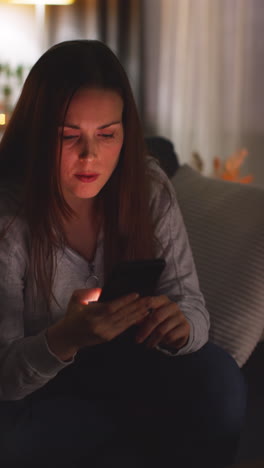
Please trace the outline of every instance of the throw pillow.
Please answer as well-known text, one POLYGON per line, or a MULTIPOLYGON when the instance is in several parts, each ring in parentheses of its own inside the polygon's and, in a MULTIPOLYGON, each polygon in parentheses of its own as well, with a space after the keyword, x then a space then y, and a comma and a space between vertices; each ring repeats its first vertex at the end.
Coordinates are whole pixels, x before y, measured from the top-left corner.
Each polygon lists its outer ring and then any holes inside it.
POLYGON ((210 339, 230 353, 241 367, 246 362, 256 346, 262 335, 264 327, 264 224, 264 190, 260 187, 224 181, 207 177, 202 175, 187 165, 183 165, 177 172, 172 181, 175 187, 177 196, 186 226, 198 274, 201 289, 204 295, 211 320, 210 339))

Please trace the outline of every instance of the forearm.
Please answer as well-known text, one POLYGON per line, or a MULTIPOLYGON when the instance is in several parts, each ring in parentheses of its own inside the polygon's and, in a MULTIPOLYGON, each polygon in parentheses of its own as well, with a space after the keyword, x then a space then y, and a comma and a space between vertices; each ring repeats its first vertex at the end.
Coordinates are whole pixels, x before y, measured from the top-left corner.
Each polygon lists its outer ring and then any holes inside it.
POLYGON ((198 295, 197 297, 184 297, 180 300, 177 303, 182 312, 187 320, 190 326, 190 331, 189 338, 187 342, 183 347, 178 350, 177 355, 182 355, 191 353, 199 350, 208 340, 210 322, 209 321, 209 315, 204 303, 203 297, 198 295))
POLYGON ((39 335, 19 339, 11 344, 4 346, 0 349, 0 400, 16 400, 21 399, 43 386, 50 380, 55 377, 58 372, 65 367, 73 362, 73 360, 64 362, 57 357, 49 348, 44 330, 39 335))
POLYGON ((56 323, 48 328, 46 331, 46 337, 48 346, 50 350, 54 355, 58 357, 59 360, 64 362, 71 361, 75 355, 78 349, 71 344, 66 335, 63 331, 62 320, 61 320, 56 323))

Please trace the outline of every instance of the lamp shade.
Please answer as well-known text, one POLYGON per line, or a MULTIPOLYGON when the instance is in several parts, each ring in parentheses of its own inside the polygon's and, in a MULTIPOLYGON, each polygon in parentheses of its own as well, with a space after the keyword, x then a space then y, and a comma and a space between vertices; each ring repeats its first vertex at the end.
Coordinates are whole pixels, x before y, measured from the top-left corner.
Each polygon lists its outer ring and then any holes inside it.
POLYGON ((0 3, 15 4, 21 4, 27 5, 25 4, 38 5, 69 5, 74 3, 76 1, 74 0, 0 0, 0 3))

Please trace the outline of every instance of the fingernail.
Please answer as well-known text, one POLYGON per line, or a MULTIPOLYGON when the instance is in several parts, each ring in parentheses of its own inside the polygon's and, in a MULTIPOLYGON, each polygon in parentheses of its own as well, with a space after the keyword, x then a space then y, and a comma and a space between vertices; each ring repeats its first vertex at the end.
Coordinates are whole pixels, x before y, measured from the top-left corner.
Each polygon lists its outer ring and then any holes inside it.
POLYGON ((131 295, 130 293, 130 298, 135 300, 139 298, 139 294, 137 293, 132 293, 131 295))

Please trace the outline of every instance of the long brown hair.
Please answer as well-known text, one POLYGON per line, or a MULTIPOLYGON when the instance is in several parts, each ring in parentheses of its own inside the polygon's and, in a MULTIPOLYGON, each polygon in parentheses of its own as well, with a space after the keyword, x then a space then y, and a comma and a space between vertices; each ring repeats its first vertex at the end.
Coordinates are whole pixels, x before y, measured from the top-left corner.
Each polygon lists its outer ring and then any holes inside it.
POLYGON ((60 182, 60 165, 56 156, 58 140, 58 126, 62 124, 69 103, 76 90, 83 86, 115 90, 120 94, 124 103, 123 121, 124 131, 124 140, 118 165, 111 177, 99 194, 104 222, 104 267, 106 277, 115 264, 122 260, 127 260, 148 258, 154 256, 154 237, 148 201, 149 193, 149 184, 146 172, 144 139, 139 118, 130 85, 126 73, 114 53, 103 42, 91 40, 76 40, 63 42, 52 47, 38 60, 31 70, 25 82, 19 99, 0 143, 0 173, 2 179, 16 181, 21 187, 21 213, 28 224, 31 234, 31 261, 37 283, 49 301, 52 294, 52 281, 55 269, 54 250, 65 245, 65 238, 63 228, 63 220, 73 215, 71 208, 63 197, 60 182))

